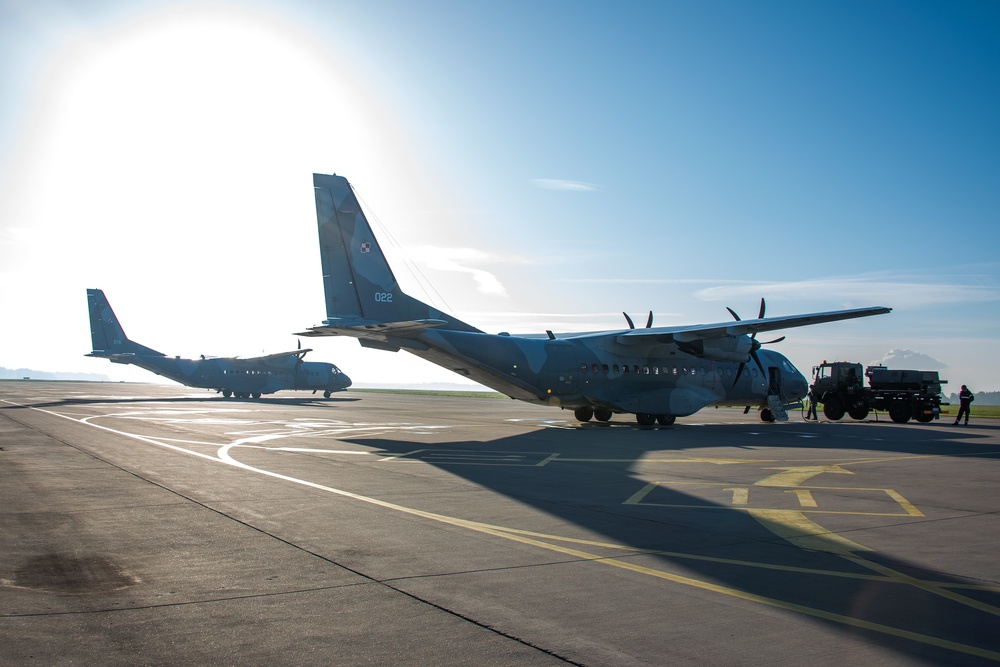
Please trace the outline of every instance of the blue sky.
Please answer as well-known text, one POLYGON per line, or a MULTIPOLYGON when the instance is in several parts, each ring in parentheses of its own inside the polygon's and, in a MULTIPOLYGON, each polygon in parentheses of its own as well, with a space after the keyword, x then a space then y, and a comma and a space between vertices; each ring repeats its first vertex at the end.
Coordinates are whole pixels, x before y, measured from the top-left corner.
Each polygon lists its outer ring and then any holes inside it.
MULTIPOLYGON (((726 305, 751 318, 765 296, 771 316, 868 305, 893 306, 889 316, 791 330, 778 348, 804 372, 824 358, 876 362, 901 349, 920 356, 889 365, 940 369, 951 389, 999 390, 1000 294, 1000 6, 992 2, 307 2, 0 2, 0 302, 8 314, 0 338, 0 366, 102 373, 115 379, 150 380, 150 374, 82 356, 90 349, 84 288, 104 288, 130 337, 169 354, 253 354, 295 348, 295 332, 324 319, 311 184, 312 171, 345 174, 365 202, 404 287, 487 331, 588 330, 623 326, 622 310, 663 325, 725 321, 726 305)), ((360 384, 460 381, 458 377, 406 355, 363 350, 352 340, 319 339, 310 358, 335 362, 360 384)))

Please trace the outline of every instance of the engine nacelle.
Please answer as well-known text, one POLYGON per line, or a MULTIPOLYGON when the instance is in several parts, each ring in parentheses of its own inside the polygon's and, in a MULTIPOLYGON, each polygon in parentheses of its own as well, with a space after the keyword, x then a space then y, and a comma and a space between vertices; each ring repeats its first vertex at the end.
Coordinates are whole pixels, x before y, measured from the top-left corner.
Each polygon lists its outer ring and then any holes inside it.
POLYGON ((677 346, 685 353, 717 361, 734 362, 744 363, 749 360, 753 342, 749 336, 744 335, 736 337, 726 337, 707 339, 698 339, 687 342, 676 341, 677 346))

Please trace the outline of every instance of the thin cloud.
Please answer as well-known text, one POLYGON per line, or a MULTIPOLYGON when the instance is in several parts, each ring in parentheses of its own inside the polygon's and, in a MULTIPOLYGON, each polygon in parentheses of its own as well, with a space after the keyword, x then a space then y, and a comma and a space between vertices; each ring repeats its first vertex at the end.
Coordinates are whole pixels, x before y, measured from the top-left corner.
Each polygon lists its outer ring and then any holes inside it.
POLYGON ((922 280, 909 281, 906 277, 896 277, 862 275, 851 277, 837 277, 778 283, 724 284, 700 290, 695 293, 696 298, 707 301, 722 301, 746 297, 760 297, 765 290, 765 295, 793 299, 810 300, 820 295, 826 299, 834 299, 847 302, 856 302, 860 298, 867 303, 882 303, 896 307, 915 307, 939 304, 972 303, 1000 300, 1000 288, 992 286, 927 282, 926 277, 922 280))
POLYGON ((583 192, 584 191, 594 191, 598 190, 596 185, 588 183, 576 181, 559 179, 533 179, 530 182, 537 187, 544 189, 554 190, 583 192))
POLYGON ((414 260, 433 270, 446 271, 470 274, 477 285, 477 290, 483 294, 504 296, 508 295, 506 289, 496 274, 479 267, 484 264, 495 263, 503 260, 480 250, 471 248, 452 248, 436 246, 420 246, 411 250, 411 254, 414 260))

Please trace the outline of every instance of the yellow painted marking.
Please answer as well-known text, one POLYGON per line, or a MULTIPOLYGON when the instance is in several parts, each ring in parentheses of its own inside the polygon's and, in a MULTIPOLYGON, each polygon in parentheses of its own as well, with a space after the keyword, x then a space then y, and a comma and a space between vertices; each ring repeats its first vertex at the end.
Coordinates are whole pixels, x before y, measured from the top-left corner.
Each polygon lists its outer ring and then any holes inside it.
MULTIPOLYGON (((806 491, 810 497, 812 490, 836 491, 879 492, 884 493, 901 505, 903 512, 869 512, 853 510, 820 510, 814 500, 811 506, 804 505, 797 511, 817 514, 900 517, 905 516, 924 517, 922 513, 897 492, 892 489, 861 487, 811 486, 803 489, 788 490, 789 492, 806 491)), ((741 511, 745 509, 734 501, 730 506, 714 504, 668 503, 642 502, 645 497, 658 486, 689 486, 722 487, 726 484, 697 481, 673 481, 661 482, 650 482, 622 504, 639 504, 652 507, 668 507, 713 510, 734 510, 741 511)), ((786 511, 782 508, 758 508, 762 511, 786 511)), ((733 488, 723 488, 722 491, 733 491, 733 488)), ((780 486, 767 488, 784 488, 780 486)))
POLYGON ((872 551, 868 548, 829 531, 807 518, 802 512, 791 510, 748 509, 749 514, 766 528, 780 537, 801 548, 841 555, 859 551, 872 551))
MULTIPOLYGON (((885 575, 888 579, 905 582, 925 591, 993 615, 1000 615, 1000 609, 946 589, 933 583, 919 580, 890 568, 858 556, 855 552, 872 550, 826 530, 809 520, 800 512, 773 510, 749 510, 750 515, 775 534, 802 548, 830 552, 885 575)), ((777 474, 756 483, 761 486, 793 486, 814 476, 826 472, 854 474, 838 466, 788 468, 777 474)), ((917 509, 897 492, 885 488, 886 493, 892 498, 911 516, 924 516, 917 509)), ((793 489, 802 503, 803 494, 809 493, 807 489, 793 489)))
POLYGON ((785 493, 795 494, 801 507, 810 508, 814 508, 818 506, 810 490, 806 489, 793 489, 789 490, 786 490, 785 493))
POLYGON ((756 486, 777 487, 786 487, 799 486, 804 482, 820 474, 828 473, 843 474, 855 474, 837 465, 828 465, 824 466, 805 466, 786 468, 771 468, 782 471, 754 483, 756 486))
POLYGON ((379 459, 379 462, 383 462, 396 460, 405 458, 410 457, 415 454, 419 453, 426 450, 420 449, 398 454, 392 454, 383 458, 379 459))
POLYGON ((892 489, 884 489, 885 493, 895 500, 909 515, 917 517, 924 517, 925 515, 921 512, 901 495, 892 489))
POLYGON ((920 580, 904 573, 860 557, 855 557, 850 560, 879 573, 891 580, 902 582, 913 586, 925 591, 993 615, 1000 616, 1000 610, 996 607, 948 590, 932 582, 920 580))
POLYGON ((727 491, 731 491, 733 495, 732 500, 732 505, 747 505, 749 497, 749 489, 745 487, 738 488, 727 488, 722 490, 727 491))
POLYGON ((540 467, 544 466, 561 455, 558 453, 553 453, 545 459, 536 464, 536 467, 540 467))
POLYGON ((623 503, 627 505, 632 504, 639 504, 641 500, 659 484, 658 482, 651 482, 637 492, 623 503))

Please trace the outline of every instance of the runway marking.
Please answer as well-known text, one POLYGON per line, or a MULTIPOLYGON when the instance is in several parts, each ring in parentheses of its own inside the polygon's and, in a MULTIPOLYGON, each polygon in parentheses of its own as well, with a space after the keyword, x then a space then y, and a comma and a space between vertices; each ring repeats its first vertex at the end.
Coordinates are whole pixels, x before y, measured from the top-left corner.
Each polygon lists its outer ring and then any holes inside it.
MULTIPOLYGON (((760 604, 952 651, 1000 662, 1000 652, 993 651, 878 623, 764 596, 677 574, 544 541, 549 540, 624 550, 634 554, 667 554, 667 552, 647 551, 623 545, 609 544, 526 531, 457 518, 408 507, 251 466, 232 458, 230 450, 241 445, 233 443, 222 446, 215 457, 159 441, 155 438, 113 429, 91 421, 108 415, 96 415, 81 419, 31 406, 21 406, 149 444, 215 462, 392 510, 468 529, 581 559, 760 604)), ((911 585, 994 614, 1000 610, 946 590, 946 585, 916 579, 851 554, 851 560, 883 574, 872 580, 911 585)), ((699 558, 688 554, 677 554, 676 557, 699 558)))

